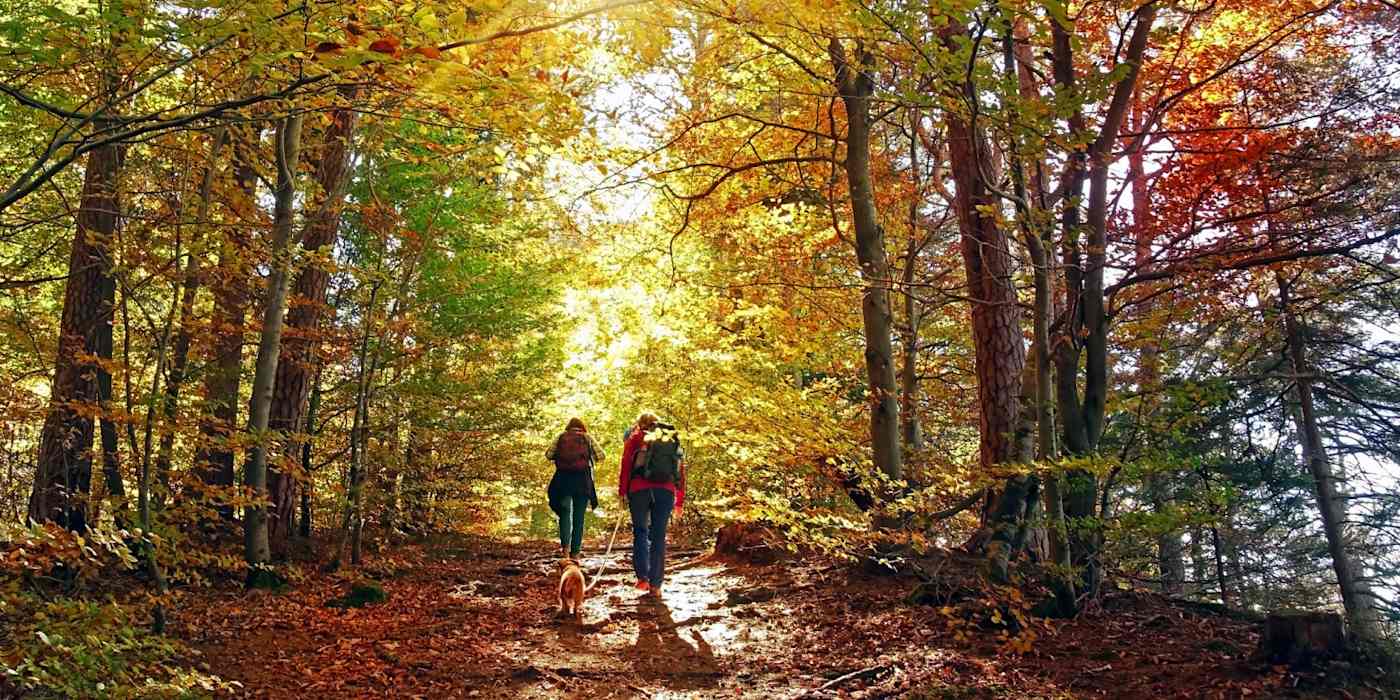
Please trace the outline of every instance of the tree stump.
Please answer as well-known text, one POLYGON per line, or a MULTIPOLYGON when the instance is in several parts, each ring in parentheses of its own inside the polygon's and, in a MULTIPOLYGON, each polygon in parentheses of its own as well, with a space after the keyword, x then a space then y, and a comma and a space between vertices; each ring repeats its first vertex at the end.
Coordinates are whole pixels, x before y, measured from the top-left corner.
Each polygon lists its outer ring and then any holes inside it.
POLYGON ((735 561, 759 564, 769 564, 777 562, 785 555, 784 551, 770 543, 771 533, 760 524, 749 522, 736 522, 724 526, 718 531, 714 550, 716 555, 735 561))
POLYGON ((1339 657, 1346 653, 1346 639, 1342 618, 1336 613, 1302 612, 1298 613, 1272 613, 1266 618, 1258 652, 1271 663, 1295 666, 1305 665, 1317 660, 1339 657))

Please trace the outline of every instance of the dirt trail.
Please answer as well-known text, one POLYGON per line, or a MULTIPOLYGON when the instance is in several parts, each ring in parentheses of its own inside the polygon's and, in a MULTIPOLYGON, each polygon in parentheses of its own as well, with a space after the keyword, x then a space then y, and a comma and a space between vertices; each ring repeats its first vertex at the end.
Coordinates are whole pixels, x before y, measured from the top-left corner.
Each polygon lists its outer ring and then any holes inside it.
MULTIPOLYGON (((568 619, 525 627, 525 638, 510 643, 526 663, 513 674, 515 683, 500 689, 502 697, 559 697, 561 691, 589 697, 706 697, 730 693, 780 695, 790 679, 756 664, 782 633, 753 619, 741 620, 727 603, 729 590, 743 590, 747 581, 713 562, 683 564, 669 574, 661 597, 645 596, 631 586, 632 576, 624 572, 605 575, 587 598, 582 626, 568 619)), ((627 561, 618 553, 605 560, 600 556, 584 557, 587 571, 623 569, 627 561)))
POLYGON ((1069 622, 1033 621, 1036 638, 1029 652, 1008 654, 1004 639, 985 623, 989 609, 978 599, 942 608, 905 603, 911 580, 865 575, 847 567, 821 563, 792 563, 762 567, 694 561, 696 552, 676 553, 660 600, 636 592, 624 553, 585 555, 585 569, 606 572, 586 601, 583 624, 556 617, 556 562, 547 543, 516 544, 473 539, 429 547, 401 546, 378 556, 359 574, 381 583, 389 600, 360 609, 336 610, 324 605, 345 591, 349 579, 302 566, 293 587, 280 594, 246 593, 232 585, 186 593, 172 629, 204 654, 194 662, 242 685, 244 697, 549 698, 1056 698, 1093 697, 1138 698, 1336 697, 1331 693, 1297 695, 1295 676, 1248 661, 1257 638, 1255 624, 1181 606, 1150 594, 1114 594, 1098 609, 1069 622))
POLYGON ((675 553, 662 596, 646 597, 633 587, 628 558, 623 552, 584 554, 586 572, 605 571, 585 600, 583 624, 556 617, 556 560, 539 544, 523 552, 497 543, 477 542, 467 546, 429 548, 369 567, 363 574, 384 586, 389 600, 361 609, 329 610, 324 603, 342 593, 348 580, 302 569, 303 576, 285 593, 244 593, 232 588, 189 597, 177 631, 203 652, 202 662, 221 676, 241 682, 248 697, 290 697, 321 693, 326 697, 372 697, 589 698, 792 697, 804 690, 791 672, 772 662, 775 649, 791 642, 793 627, 770 622, 742 602, 755 585, 744 575, 689 551, 675 553), (261 659, 257 663, 226 665, 225 659, 261 659))

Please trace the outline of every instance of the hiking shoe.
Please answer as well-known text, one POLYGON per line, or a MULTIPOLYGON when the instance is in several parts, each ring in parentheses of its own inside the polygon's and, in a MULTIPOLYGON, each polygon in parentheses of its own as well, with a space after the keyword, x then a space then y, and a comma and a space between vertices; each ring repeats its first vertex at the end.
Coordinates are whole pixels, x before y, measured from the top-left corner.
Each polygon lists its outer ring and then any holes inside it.
POLYGON ((650 583, 644 580, 638 580, 635 585, 636 589, 643 592, 643 593, 647 593, 650 589, 650 583))

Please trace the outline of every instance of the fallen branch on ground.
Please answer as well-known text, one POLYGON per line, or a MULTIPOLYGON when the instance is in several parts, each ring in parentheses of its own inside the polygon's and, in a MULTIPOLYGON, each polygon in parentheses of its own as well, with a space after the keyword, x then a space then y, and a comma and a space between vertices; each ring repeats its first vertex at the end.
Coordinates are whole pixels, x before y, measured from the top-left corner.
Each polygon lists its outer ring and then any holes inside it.
POLYGON ((871 678, 889 669, 889 665, 877 665, 847 673, 831 680, 819 687, 818 690, 830 690, 852 680, 867 678, 871 678))

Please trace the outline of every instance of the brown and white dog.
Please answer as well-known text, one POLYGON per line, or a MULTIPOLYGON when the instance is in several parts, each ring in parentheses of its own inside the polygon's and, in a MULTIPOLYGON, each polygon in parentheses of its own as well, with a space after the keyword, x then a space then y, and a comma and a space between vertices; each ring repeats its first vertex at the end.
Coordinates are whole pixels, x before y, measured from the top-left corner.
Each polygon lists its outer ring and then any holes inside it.
POLYGON ((558 591, 559 607, 558 616, 572 615, 577 623, 581 624, 582 618, 582 605, 586 589, 586 581, 579 563, 571 559, 565 558, 558 563, 561 571, 558 591))

